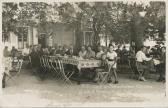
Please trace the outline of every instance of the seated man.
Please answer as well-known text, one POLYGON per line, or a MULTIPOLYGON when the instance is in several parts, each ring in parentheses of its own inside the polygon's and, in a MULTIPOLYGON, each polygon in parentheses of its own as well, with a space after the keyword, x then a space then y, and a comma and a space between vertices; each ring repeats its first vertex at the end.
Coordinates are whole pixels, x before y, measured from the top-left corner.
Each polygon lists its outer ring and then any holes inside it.
POLYGON ((114 46, 112 45, 110 45, 109 48, 109 52, 107 52, 107 59, 106 57, 109 67, 112 67, 108 69, 110 69, 109 73, 110 71, 109 76, 108 83, 112 82, 112 72, 114 75, 115 80, 114 84, 117 84, 118 83, 118 79, 116 71, 117 65, 117 54, 114 50, 114 46))
POLYGON ((58 46, 58 49, 55 50, 55 54, 58 54, 63 55, 63 47, 62 46, 58 46))
POLYGON ((71 45, 67 52, 67 56, 68 55, 72 56, 75 55, 74 49, 72 45, 71 45))
POLYGON ((50 54, 50 55, 54 55, 55 51, 55 47, 51 47, 50 54))
POLYGON ((50 53, 48 48, 46 47, 42 49, 43 55, 49 55, 50 53))
POLYGON ((64 45, 63 48, 63 55, 62 53, 63 56, 68 55, 68 50, 69 50, 67 45, 64 45))
POLYGON ((103 54, 104 54, 103 50, 101 46, 98 47, 98 53, 97 51, 96 57, 97 59, 101 59, 103 54))
POLYGON ((26 58, 27 60, 28 55, 29 57, 30 51, 28 46, 27 44, 26 48, 23 49, 22 54, 25 60, 26 58))
POLYGON ((85 58, 86 52, 87 52, 85 46, 82 46, 81 49, 81 51, 79 51, 79 57, 84 58, 85 58))
POLYGON ((87 51, 85 57, 87 59, 95 58, 95 52, 90 48, 92 47, 88 46, 87 51))
POLYGON ((141 72, 143 73, 139 75, 139 80, 142 81, 146 81, 145 77, 144 79, 144 74, 146 74, 147 70, 147 65, 146 67, 145 61, 149 61, 153 58, 147 58, 144 52, 145 52, 146 48, 145 46, 142 46, 140 50, 136 53, 136 56, 137 68, 139 72, 141 72))

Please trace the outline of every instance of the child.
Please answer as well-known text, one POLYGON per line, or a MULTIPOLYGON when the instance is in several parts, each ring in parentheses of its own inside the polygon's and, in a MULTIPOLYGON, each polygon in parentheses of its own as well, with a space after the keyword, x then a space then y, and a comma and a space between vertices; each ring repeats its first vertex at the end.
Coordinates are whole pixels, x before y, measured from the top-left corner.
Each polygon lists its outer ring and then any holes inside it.
POLYGON ((112 72, 113 72, 115 79, 114 85, 115 84, 119 83, 118 82, 117 73, 116 74, 117 60, 117 54, 114 50, 114 46, 112 45, 110 45, 109 48, 109 52, 107 52, 107 60, 109 68, 109 76, 108 83, 112 82, 112 72))

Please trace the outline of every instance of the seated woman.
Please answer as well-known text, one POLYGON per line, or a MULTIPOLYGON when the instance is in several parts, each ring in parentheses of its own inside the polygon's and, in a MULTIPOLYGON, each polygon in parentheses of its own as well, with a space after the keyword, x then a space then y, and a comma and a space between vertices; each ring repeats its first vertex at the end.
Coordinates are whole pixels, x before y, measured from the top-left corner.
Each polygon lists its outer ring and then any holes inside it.
MULTIPOLYGON (((95 58, 95 52, 90 48, 92 47, 88 46, 87 51, 83 49, 85 48, 83 47, 82 46, 83 50, 83 54, 81 51, 80 53, 80 57, 83 57, 84 59, 88 59, 95 58), (81 55, 82 55, 83 56, 81 56, 81 55)), ((84 71, 82 74, 83 77, 91 80, 93 79, 95 75, 94 70, 94 68, 86 68, 81 70, 84 71)))
POLYGON ((85 57, 87 59, 95 58, 95 53, 90 46, 88 46, 87 51, 85 57))
POLYGON ((84 58, 85 58, 86 52, 87 52, 85 46, 82 46, 80 51, 79 52, 79 57, 84 58))
POLYGON ((101 46, 99 46, 98 49, 98 51, 96 55, 96 59, 101 59, 103 54, 104 54, 103 50, 101 46))

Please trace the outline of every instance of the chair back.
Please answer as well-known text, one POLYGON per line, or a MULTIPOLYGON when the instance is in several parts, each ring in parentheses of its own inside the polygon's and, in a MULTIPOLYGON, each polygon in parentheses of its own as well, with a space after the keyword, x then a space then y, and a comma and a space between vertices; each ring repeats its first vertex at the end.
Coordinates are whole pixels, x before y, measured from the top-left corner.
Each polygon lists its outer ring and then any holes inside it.
POLYGON ((129 65, 134 73, 138 73, 138 67, 137 63, 136 58, 129 58, 128 61, 129 65))
POLYGON ((44 56, 42 56, 42 63, 45 69, 47 67, 46 62, 46 57, 44 56))
POLYGON ((58 59, 58 67, 61 73, 64 73, 64 69, 63 60, 62 59, 58 59))
POLYGON ((50 60, 50 56, 46 56, 46 64, 49 69, 51 69, 50 62, 51 64, 50 60))

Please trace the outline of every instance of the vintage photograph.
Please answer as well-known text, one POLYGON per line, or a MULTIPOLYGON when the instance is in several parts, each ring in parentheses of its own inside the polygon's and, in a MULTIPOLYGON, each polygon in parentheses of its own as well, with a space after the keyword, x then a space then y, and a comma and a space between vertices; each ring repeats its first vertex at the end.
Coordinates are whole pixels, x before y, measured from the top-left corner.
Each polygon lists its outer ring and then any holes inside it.
POLYGON ((101 1, 65 2, 2 2, 2 36, 1 40, 2 60, 2 99, 0 106, 5 107, 55 107, 62 106, 66 107, 71 106, 97 106, 101 107, 110 106, 124 106, 127 104, 133 104, 137 106, 147 105, 153 103, 152 105, 162 107, 166 106, 166 51, 166 1, 128 1, 101 1))

